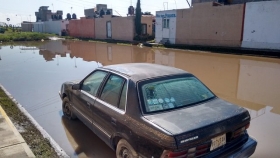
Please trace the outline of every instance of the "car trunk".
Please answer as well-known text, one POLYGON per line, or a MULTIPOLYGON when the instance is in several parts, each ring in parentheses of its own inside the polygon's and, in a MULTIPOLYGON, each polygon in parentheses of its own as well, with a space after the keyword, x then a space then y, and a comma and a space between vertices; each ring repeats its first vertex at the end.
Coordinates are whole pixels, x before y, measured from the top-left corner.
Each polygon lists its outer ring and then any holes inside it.
MULTIPOLYGON (((226 141, 227 143, 231 141, 235 130, 244 127, 249 124, 250 116, 247 110, 238 106, 232 104, 217 98, 198 105, 193 106, 166 112, 150 115, 146 115, 145 118, 151 121, 169 132, 174 135, 177 145, 178 150, 184 149, 202 144, 209 143, 209 141, 211 146, 211 139, 221 135, 226 134, 226 141)), ((245 132, 245 130, 241 132, 245 132)))

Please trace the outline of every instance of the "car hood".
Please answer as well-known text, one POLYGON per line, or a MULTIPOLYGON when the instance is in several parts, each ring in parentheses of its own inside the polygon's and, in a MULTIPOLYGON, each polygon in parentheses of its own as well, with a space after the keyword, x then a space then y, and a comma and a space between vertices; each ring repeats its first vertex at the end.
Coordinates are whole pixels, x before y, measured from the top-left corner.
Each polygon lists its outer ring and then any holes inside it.
POLYGON ((173 134, 178 141, 191 139, 190 140, 201 138, 210 137, 224 132, 232 129, 239 125, 248 123, 250 120, 250 116, 247 110, 243 108, 227 102, 218 98, 214 99, 198 105, 193 106, 162 113, 158 114, 143 116, 147 119, 173 134))

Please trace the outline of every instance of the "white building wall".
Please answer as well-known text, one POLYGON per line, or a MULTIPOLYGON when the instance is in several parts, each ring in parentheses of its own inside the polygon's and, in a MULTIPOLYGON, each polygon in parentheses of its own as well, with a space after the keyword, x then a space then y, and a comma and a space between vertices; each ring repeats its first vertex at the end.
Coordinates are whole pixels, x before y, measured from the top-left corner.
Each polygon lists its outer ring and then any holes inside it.
POLYGON ((37 22, 33 23, 33 32, 37 32, 44 33, 45 31, 45 27, 43 22, 37 22))
POLYGON ((167 38, 165 37, 164 37, 164 33, 170 32, 168 38, 171 44, 175 44, 176 32, 176 20, 177 14, 176 10, 167 10, 165 11, 157 11, 156 13, 155 34, 155 38, 157 43, 158 43, 164 38, 167 38), (170 19, 169 26, 169 30, 163 28, 163 18, 167 18, 170 19))
POLYGON ((69 24, 69 21, 64 20, 60 20, 58 21, 48 21, 44 22, 45 26, 45 32, 47 33, 51 33, 61 35, 61 31, 64 29, 66 29, 66 24, 69 24))
POLYGON ((66 25, 69 24, 69 21, 65 20, 51 21, 52 20, 48 21, 42 22, 37 22, 33 23, 33 30, 34 32, 49 33, 61 35, 61 31, 64 29, 66 29, 66 25))
POLYGON ((280 2, 279 0, 277 1, 270 1, 254 2, 246 3, 245 17, 244 22, 244 29, 243 36, 242 47, 246 48, 269 49, 276 49, 280 50, 280 2))

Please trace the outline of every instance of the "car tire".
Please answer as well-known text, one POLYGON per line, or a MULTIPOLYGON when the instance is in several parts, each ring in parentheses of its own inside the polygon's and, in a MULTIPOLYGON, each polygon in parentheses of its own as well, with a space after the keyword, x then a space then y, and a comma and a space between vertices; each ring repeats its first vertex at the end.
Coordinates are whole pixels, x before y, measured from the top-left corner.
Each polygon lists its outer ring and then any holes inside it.
POLYGON ((137 153, 133 148, 126 140, 122 139, 118 142, 116 152, 116 158, 138 158, 138 154, 137 153))
POLYGON ((69 119, 70 120, 75 120, 77 118, 75 114, 73 113, 72 108, 70 104, 69 100, 66 96, 65 98, 64 96, 62 106, 63 115, 69 119))

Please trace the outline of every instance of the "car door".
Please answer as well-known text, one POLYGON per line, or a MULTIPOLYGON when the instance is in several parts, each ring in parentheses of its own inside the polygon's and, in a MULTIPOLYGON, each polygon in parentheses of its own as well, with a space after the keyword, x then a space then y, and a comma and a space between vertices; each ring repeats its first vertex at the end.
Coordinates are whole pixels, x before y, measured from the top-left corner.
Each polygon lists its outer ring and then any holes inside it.
POLYGON ((74 92, 72 97, 72 101, 74 105, 74 108, 77 112, 78 116, 88 127, 92 129, 92 118, 93 120, 92 110, 96 97, 98 91, 100 87, 100 86, 105 79, 108 74, 107 72, 101 71, 99 70, 94 72, 88 76, 80 83, 81 89, 74 92))
POLYGON ((119 120, 123 119, 123 115, 125 114, 125 110, 127 93, 127 79, 118 75, 114 74, 111 74, 108 78, 101 91, 99 96, 96 100, 94 104, 94 111, 93 111, 95 118, 94 116, 94 121, 110 136, 116 132, 122 125, 120 124, 119 120))

